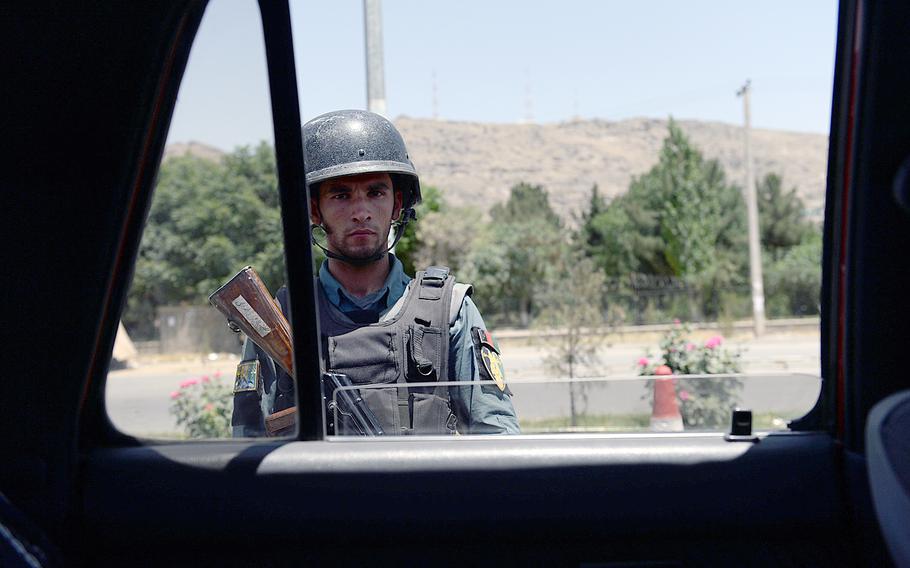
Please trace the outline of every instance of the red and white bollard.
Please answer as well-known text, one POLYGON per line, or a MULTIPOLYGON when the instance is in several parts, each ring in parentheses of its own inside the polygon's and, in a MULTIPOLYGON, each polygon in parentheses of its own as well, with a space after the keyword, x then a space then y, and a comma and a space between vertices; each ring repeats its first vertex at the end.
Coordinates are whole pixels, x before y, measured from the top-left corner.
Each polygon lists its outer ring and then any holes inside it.
MULTIPOLYGON (((671 432, 684 431, 682 418, 678 405, 675 388, 675 378, 655 378, 653 390, 653 409, 650 423, 652 431, 671 432)), ((666 365, 661 365, 655 369, 655 376, 669 376, 673 374, 672 370, 666 365)))

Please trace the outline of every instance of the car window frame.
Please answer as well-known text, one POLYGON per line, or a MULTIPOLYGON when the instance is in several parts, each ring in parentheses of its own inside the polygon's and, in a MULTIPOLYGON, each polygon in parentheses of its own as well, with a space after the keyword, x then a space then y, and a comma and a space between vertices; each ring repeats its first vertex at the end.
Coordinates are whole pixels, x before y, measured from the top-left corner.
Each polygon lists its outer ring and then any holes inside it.
MULTIPOLYGON (((295 36, 291 25, 289 0, 259 0, 258 5, 263 28, 274 136, 289 298, 303 298, 304 302, 290 300, 290 319, 293 330, 294 363, 297 377, 295 393, 298 410, 298 427, 295 435, 278 439, 288 441, 316 441, 330 438, 325 435, 325 410, 320 378, 322 357, 313 266, 312 237, 310 230, 310 206, 305 178, 305 166, 294 43, 303 39, 295 36)), ((829 377, 836 377, 838 367, 828 346, 837 344, 838 319, 825 316, 838 309, 838 293, 821 295, 822 378, 820 395, 814 406, 802 417, 790 423, 791 432, 824 431, 832 434, 843 431, 837 427, 841 422, 834 413, 845 393, 829 377)), ((841 233, 834 223, 844 215, 830 194, 843 189, 830 178, 832 171, 839 172, 841 165, 835 160, 843 148, 831 144, 829 148, 829 173, 824 226, 823 291, 837 286, 837 263, 842 260, 838 239, 841 233)), ((835 128, 844 128, 845 103, 836 91, 844 86, 843 65, 839 60, 835 66, 831 138, 837 139, 835 128)), ((851 31, 841 29, 849 19, 842 16, 839 20, 837 55, 842 56, 841 42, 846 41, 853 45, 851 31)), ((109 437, 136 440, 112 425, 103 409, 109 437)), ((180 81, 186 64, 184 60, 182 68, 172 70, 175 80, 180 81)), ((198 26, 183 41, 194 43, 198 26)), ((629 436, 654 434, 644 432, 624 434, 629 436)))

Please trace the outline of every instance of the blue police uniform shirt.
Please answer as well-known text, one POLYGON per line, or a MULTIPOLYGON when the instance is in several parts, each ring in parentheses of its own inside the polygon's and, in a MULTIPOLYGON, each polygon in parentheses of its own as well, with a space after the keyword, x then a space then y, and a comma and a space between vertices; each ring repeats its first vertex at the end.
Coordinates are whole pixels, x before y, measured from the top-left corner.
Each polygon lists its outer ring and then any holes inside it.
MULTIPOLYGON (((510 397, 494 385, 471 385, 450 388, 451 401, 460 420, 468 419, 468 424, 459 424, 458 431, 468 434, 506 433, 511 434, 520 433, 517 417, 510 397)), ((412 278, 405 274, 400 260, 390 253, 390 272, 384 284, 379 290, 360 298, 349 295, 328 269, 328 261, 323 262, 318 275, 318 281, 330 303, 346 314, 358 311, 373 311, 381 318, 404 294, 412 278)), ((486 329, 481 314, 471 299, 465 296, 458 314, 449 331, 450 339, 449 374, 450 380, 465 381, 482 381, 470 332, 475 326, 486 329)))

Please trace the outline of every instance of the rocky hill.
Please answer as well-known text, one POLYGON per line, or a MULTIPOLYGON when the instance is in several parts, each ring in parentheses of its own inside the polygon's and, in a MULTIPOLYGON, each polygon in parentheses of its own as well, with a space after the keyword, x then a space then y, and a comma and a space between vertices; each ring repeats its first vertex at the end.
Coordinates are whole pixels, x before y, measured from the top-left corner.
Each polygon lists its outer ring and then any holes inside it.
MULTIPOLYGON (((514 124, 459 122, 399 117, 395 122, 404 137, 423 184, 438 186, 452 205, 473 205, 486 212, 493 203, 505 200, 513 184, 527 182, 545 186, 555 210, 567 219, 586 205, 591 187, 596 183, 605 196, 612 197, 625 192, 632 177, 646 172, 656 163, 661 144, 667 133, 667 120, 639 118, 620 121, 585 120, 548 124, 514 124)), ((753 129, 752 138, 756 180, 771 171, 781 174, 787 189, 796 185, 811 218, 819 221, 823 215, 828 137, 820 134, 753 129)), ((729 180, 741 186, 744 182, 742 130, 739 126, 715 122, 679 121, 681 127, 708 158, 718 159, 726 171, 729 180)), ((188 154, 216 160, 222 153, 219 149, 195 142, 168 145, 165 157, 188 154)))
MULTIPOLYGON (((566 218, 585 206, 592 185, 596 183, 605 195, 610 197, 625 193, 632 177, 647 172, 656 162, 661 144, 667 133, 667 120, 633 119, 615 122, 592 120, 545 124, 499 124, 438 121, 401 117, 396 122, 404 137, 423 184, 438 186, 451 204, 478 206, 485 210, 493 203, 506 199, 511 186, 522 181, 543 185, 549 193, 554 208, 566 218)), ((818 134, 753 129, 752 140, 756 180, 768 172, 781 173, 787 189, 796 185, 811 217, 821 219, 824 201, 827 153, 827 136, 818 134)), ((708 158, 716 158, 723 166, 730 181, 744 186, 742 127, 715 122, 679 121, 681 127, 708 158)))
POLYGON ((223 151, 215 147, 194 141, 188 142, 179 142, 168 144, 165 148, 163 159, 165 160, 172 157, 192 156, 205 159, 214 160, 218 160, 224 155, 223 151))

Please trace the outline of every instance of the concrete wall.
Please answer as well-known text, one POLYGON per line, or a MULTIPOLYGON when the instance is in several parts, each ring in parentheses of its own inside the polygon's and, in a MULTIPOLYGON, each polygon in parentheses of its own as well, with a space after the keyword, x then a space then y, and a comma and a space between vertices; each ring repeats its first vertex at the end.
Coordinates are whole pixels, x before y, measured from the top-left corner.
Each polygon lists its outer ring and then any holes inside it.
POLYGON ((157 308, 157 317, 159 324, 159 354, 182 353, 239 353, 242 336, 233 332, 228 328, 225 318, 211 306, 166 306, 157 308))

